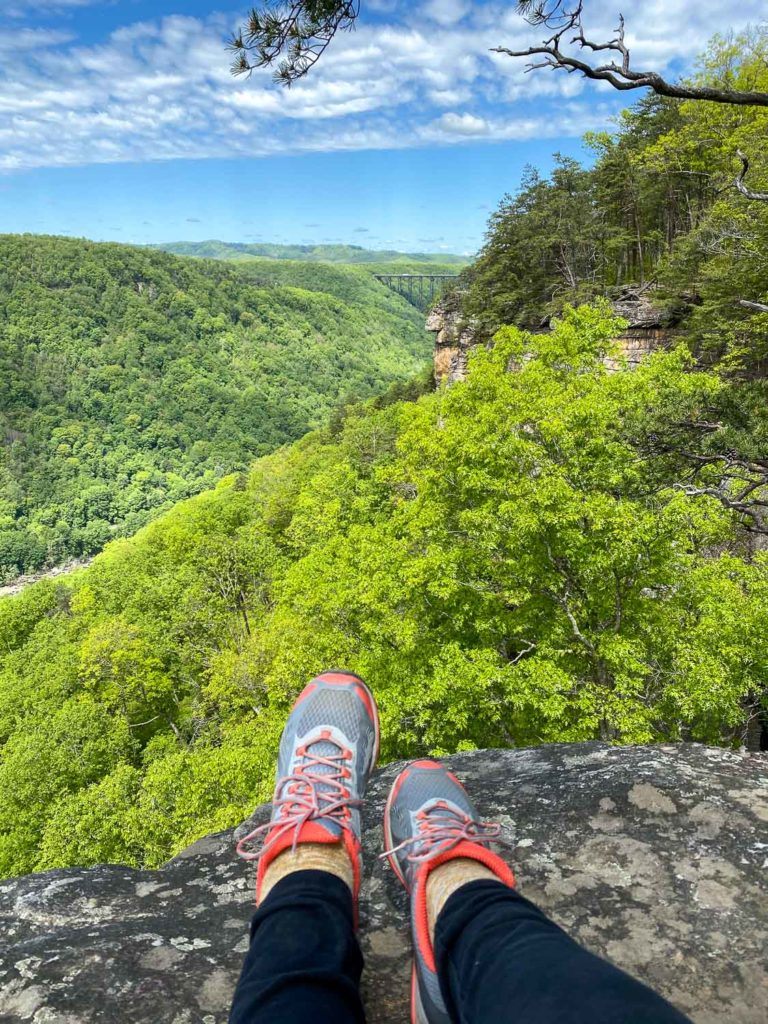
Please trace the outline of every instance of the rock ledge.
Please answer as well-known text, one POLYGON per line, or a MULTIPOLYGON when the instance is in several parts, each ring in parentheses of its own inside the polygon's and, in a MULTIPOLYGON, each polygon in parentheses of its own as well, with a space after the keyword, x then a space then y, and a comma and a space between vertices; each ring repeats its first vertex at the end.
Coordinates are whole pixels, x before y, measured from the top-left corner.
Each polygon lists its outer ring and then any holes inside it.
MULTIPOLYGON (((460 754, 448 760, 473 793, 483 816, 504 822, 513 838, 511 856, 522 889, 583 943, 650 983, 700 1024, 764 1024, 768 993, 768 902, 764 885, 768 858, 768 758, 693 745, 615 748, 596 743, 460 754)), ((240 829, 204 838, 154 873, 113 866, 51 872, 0 882, 0 1022, 43 1024, 223 1024, 244 951, 252 898, 252 871, 232 855, 233 836, 252 826, 246 822, 240 829)), ((398 765, 389 765, 375 775, 365 820, 366 874, 361 909, 362 940, 367 961, 364 983, 371 1024, 401 1024, 406 1018, 409 947, 404 893, 377 856, 381 843, 381 810, 398 765)), ((259 808, 251 821, 265 821, 267 808, 259 808)))

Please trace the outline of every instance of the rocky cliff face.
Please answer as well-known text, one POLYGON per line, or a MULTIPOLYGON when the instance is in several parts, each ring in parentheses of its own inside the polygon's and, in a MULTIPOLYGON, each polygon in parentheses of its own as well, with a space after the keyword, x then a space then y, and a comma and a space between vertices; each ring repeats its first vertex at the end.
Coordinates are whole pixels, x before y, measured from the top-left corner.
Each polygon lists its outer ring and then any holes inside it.
POLYGON ((472 323, 464 320, 456 304, 449 300, 442 300, 434 306, 427 318, 425 326, 427 331, 435 334, 434 363, 434 375, 436 383, 444 382, 453 383, 466 378, 468 353, 478 343, 472 323))
MULTIPOLYGON (((455 296, 448 296, 435 305, 426 322, 426 330, 435 334, 434 362, 435 381, 453 383, 466 377, 468 354, 478 343, 475 327, 461 315, 455 296)), ((615 314, 628 321, 628 327, 616 339, 621 355, 631 368, 636 367, 643 357, 655 350, 671 343, 675 335, 662 310, 654 305, 645 294, 626 292, 622 297, 612 303, 615 314)), ((611 369, 620 369, 621 359, 608 358, 605 364, 611 369)))
MULTIPOLYGON (((663 311, 652 302, 645 294, 628 292, 612 303, 614 312, 628 322, 627 329, 616 338, 621 355, 626 361, 630 368, 636 367, 641 360, 652 351, 667 346, 674 340, 675 332, 669 325, 663 311)), ((606 359, 606 365, 611 369, 620 369, 620 360, 606 359)))
MULTIPOLYGON (((582 744, 462 754, 448 760, 476 797, 482 815, 505 823, 513 841, 510 853, 522 889, 579 940, 656 987, 699 1024, 764 1024, 768 995, 768 902, 764 885, 768 863, 768 758, 691 745, 624 748, 582 744)), ((52 872, 0 882, 0 1020, 9 1024, 223 1024, 245 949, 253 888, 252 870, 233 856, 233 841, 251 823, 200 841, 155 873, 113 866, 52 872)), ((361 909, 361 938, 366 956, 365 992, 371 1024, 401 1024, 407 1017, 409 946, 405 894, 380 860, 382 803, 399 765, 390 765, 375 775, 365 817, 365 877, 361 909)), ((250 821, 265 821, 269 810, 262 806, 250 821)))

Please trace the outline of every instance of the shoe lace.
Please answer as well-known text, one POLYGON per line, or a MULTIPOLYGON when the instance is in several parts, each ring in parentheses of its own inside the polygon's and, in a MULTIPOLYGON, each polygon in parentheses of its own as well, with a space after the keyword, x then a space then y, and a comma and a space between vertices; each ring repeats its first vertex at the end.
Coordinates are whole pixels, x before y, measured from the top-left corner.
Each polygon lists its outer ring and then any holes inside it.
POLYGON ((291 850, 296 851, 302 827, 310 821, 325 819, 333 821, 343 829, 350 829, 350 810, 362 806, 362 800, 352 798, 344 780, 352 777, 349 766, 353 753, 331 737, 330 732, 324 730, 321 734, 298 749, 296 754, 305 760, 293 773, 278 780, 272 802, 277 814, 267 823, 256 828, 237 843, 236 852, 245 860, 258 861, 272 850, 286 835, 293 831, 291 850), (320 744, 337 748, 337 752, 323 753, 309 749, 320 744), (259 841, 262 837, 266 838, 259 849, 248 849, 249 844, 259 841))
POLYGON ((477 821, 470 816, 441 802, 416 813, 417 827, 415 833, 396 846, 380 855, 385 858, 407 849, 406 857, 410 862, 419 863, 429 860, 453 849, 460 843, 465 842, 482 844, 494 841, 505 846, 510 845, 502 836, 502 828, 499 823, 477 821))

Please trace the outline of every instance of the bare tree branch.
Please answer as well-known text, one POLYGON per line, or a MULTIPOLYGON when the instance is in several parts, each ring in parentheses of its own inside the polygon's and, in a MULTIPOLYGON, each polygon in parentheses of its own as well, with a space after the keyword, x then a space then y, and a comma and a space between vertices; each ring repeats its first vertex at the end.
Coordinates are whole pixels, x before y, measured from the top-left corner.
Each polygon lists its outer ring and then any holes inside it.
POLYGON ((691 86, 669 82, 654 71, 637 71, 632 69, 629 49, 626 44, 624 20, 622 16, 614 39, 598 43, 586 38, 583 23, 583 2, 579 1, 574 9, 565 8, 565 0, 521 0, 517 8, 531 24, 544 26, 553 30, 553 35, 538 45, 524 50, 514 50, 504 47, 496 47, 491 51, 514 57, 543 57, 543 60, 529 63, 525 71, 541 68, 563 69, 569 73, 578 72, 590 79, 607 82, 619 91, 649 88, 659 95, 680 99, 703 100, 729 104, 768 107, 768 93, 726 89, 710 86, 691 86), (578 45, 580 50, 588 50, 594 53, 607 52, 617 56, 602 63, 590 63, 563 49, 563 45, 578 45))
POLYGON ((768 525, 765 521, 765 515, 759 511, 768 506, 768 502, 757 500, 746 502, 731 497, 725 486, 698 487, 694 485, 677 483, 674 487, 689 496, 711 496, 718 500, 725 508, 747 518, 741 522, 747 532, 765 535, 768 534, 768 525))
POLYGON ((760 312, 768 312, 768 305, 744 299, 737 300, 737 305, 760 312))
POLYGON ((655 458, 661 455, 672 455, 683 460, 690 468, 673 486, 690 496, 708 495, 715 498, 727 509, 740 517, 742 527, 747 533, 768 535, 768 458, 746 457, 734 451, 720 453, 690 450, 686 442, 697 442, 723 428, 721 424, 705 422, 670 423, 679 434, 649 435, 640 445, 647 457, 655 458))
POLYGON ((768 202, 768 192, 756 192, 749 189, 744 182, 750 166, 748 157, 740 150, 737 150, 737 155, 741 161, 742 165, 741 171, 735 181, 736 187, 747 199, 768 202))

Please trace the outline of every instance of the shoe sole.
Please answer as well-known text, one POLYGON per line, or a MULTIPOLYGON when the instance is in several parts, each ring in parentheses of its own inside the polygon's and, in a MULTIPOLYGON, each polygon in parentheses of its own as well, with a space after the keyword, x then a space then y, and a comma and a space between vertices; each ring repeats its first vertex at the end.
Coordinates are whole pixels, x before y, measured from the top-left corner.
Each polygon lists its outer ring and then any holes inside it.
MULTIPOLYGON (((430 1024, 422 1003, 419 990, 416 960, 414 956, 412 964, 410 991, 410 1024, 430 1024)), ((390 823, 390 811, 393 800, 396 794, 395 784, 393 784, 385 805, 384 816, 384 837, 387 850, 392 848, 392 839, 390 823)), ((386 857, 395 875, 405 889, 409 891, 406 880, 400 869, 395 856, 386 857)), ((409 769, 405 768, 401 776, 409 769)))
POLYGON ((429 1019, 424 1009, 419 990, 417 974, 417 967, 415 959, 412 966, 411 985, 411 1024, 430 1024, 429 1019))
MULTIPOLYGON (((396 782, 410 769, 406 768, 396 779, 391 788, 385 805, 383 826, 384 832, 385 848, 390 851, 393 847, 390 820, 390 815, 391 807, 397 792, 396 782)), ((404 888, 409 891, 406 879, 400 868, 395 855, 388 855, 387 859, 396 876, 404 888)))
POLYGON ((374 712, 373 720, 375 735, 374 750, 370 770, 374 770, 378 761, 380 749, 381 732, 380 727, 380 720, 378 706, 376 700, 372 691, 363 680, 355 676, 359 684, 367 694, 371 702, 374 712))

